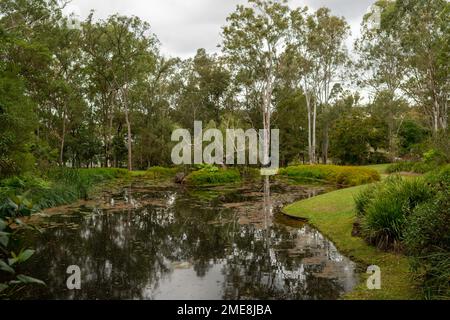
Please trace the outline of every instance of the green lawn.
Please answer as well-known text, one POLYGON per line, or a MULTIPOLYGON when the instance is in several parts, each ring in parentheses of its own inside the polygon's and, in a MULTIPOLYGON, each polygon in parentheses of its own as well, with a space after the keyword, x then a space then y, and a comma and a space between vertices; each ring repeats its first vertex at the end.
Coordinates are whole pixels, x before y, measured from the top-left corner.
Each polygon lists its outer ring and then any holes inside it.
MULTIPOLYGON (((404 300, 421 298, 409 271, 409 263, 405 256, 381 251, 367 244, 362 238, 352 237, 351 233, 356 216, 353 196, 365 186, 360 186, 351 188, 340 190, 292 204, 283 210, 286 214, 295 217, 307 219, 311 225, 315 226, 337 246, 341 252, 356 262, 365 270, 370 265, 376 265, 381 268, 382 276, 382 290, 368 290, 366 285, 367 275, 363 273, 360 283, 354 291, 346 295, 345 299, 399 299, 404 300)), ((379 166, 380 171, 383 166, 379 166)))

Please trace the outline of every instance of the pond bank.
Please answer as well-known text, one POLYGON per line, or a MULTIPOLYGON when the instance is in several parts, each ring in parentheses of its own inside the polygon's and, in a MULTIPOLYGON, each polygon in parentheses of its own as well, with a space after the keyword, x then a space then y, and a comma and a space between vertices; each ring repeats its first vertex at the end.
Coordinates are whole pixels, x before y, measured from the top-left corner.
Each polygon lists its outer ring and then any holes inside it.
POLYGON ((352 230, 356 215, 353 198, 364 186, 360 186, 351 188, 340 190, 297 202, 284 208, 282 212, 289 216, 308 220, 311 225, 315 227, 335 244, 341 252, 359 264, 364 270, 370 265, 376 265, 381 268, 382 290, 368 290, 366 286, 367 275, 363 273, 360 284, 350 293, 343 298, 348 299, 375 300, 385 299, 400 300, 418 299, 419 295, 416 284, 412 278, 407 257, 397 254, 381 251, 369 245, 362 238, 352 237, 352 230))

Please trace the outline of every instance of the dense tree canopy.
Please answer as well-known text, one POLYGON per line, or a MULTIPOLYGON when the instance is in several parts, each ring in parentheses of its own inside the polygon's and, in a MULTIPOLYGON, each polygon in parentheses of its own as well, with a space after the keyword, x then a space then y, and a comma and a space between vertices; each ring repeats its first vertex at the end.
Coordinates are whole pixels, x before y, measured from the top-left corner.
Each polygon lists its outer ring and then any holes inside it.
POLYGON ((160 44, 149 23, 138 18, 115 15, 101 21, 93 13, 75 29, 62 13, 63 2, 38 0, 2 0, 0 8, 0 177, 48 166, 96 166, 144 169, 156 165, 170 165, 171 133, 177 127, 192 129, 194 120, 224 130, 228 128, 279 128, 281 132, 281 159, 284 164, 301 161, 305 162, 366 163, 426 152, 427 139, 448 150, 449 50, 449 4, 446 0, 380 1, 376 3, 382 11, 380 28, 372 28, 367 15, 362 24, 362 32, 351 55, 345 45, 349 35, 347 22, 326 8, 313 11, 306 8, 292 8, 284 1, 253 0, 236 8, 224 22, 220 53, 209 53, 200 48, 194 57, 185 60, 161 55, 160 44))

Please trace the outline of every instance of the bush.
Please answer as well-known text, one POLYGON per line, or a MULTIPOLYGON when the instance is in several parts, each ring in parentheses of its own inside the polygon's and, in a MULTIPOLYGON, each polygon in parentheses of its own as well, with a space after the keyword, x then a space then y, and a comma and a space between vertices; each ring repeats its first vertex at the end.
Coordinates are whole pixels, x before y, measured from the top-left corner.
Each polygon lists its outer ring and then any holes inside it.
POLYGON ((372 189, 373 193, 371 195, 366 191, 356 197, 359 200, 356 202, 359 213, 362 218, 362 224, 363 234, 368 242, 384 249, 399 247, 402 240, 406 225, 407 219, 418 205, 428 200, 432 197, 433 193, 428 184, 422 179, 405 180, 398 176, 391 177, 385 182, 372 189))
POLYGON ((371 184, 366 187, 360 192, 354 196, 355 205, 358 217, 361 217, 365 215, 365 213, 366 209, 369 205, 374 199, 376 195, 378 190, 381 186, 380 184, 371 184))
POLYGON ((158 179, 169 178, 175 176, 177 173, 182 171, 182 168, 177 167, 171 168, 157 166, 153 167, 152 167, 146 171, 146 176, 148 176, 152 178, 153 179, 158 179))
POLYGON ((422 174, 429 172, 436 168, 436 165, 434 164, 422 162, 401 162, 390 165, 387 169, 387 173, 391 174, 394 173, 407 172, 411 172, 415 173, 422 174))
POLYGON ((214 185, 232 183, 236 183, 241 181, 241 177, 239 171, 235 169, 221 169, 217 168, 216 170, 211 168, 205 168, 200 170, 192 172, 186 179, 187 183, 193 185, 214 185))
POLYGON ((403 179, 399 176, 391 176, 385 182, 370 186, 355 197, 356 210, 362 223, 364 236, 371 243, 386 249, 400 245, 411 258, 411 265, 416 274, 422 281, 424 293, 429 298, 450 299, 450 164, 429 173, 423 178, 413 179, 403 179))
POLYGON ((100 183, 126 176, 129 171, 122 169, 109 169, 107 168, 83 169, 58 168, 50 170, 41 177, 30 175, 26 175, 3 180, 0 183, 0 203, 4 203, 10 195, 22 194, 26 192, 32 195, 32 201, 40 209, 52 207, 72 202, 87 197, 92 188, 100 183))
POLYGON ((426 175, 426 181, 431 184, 442 190, 446 190, 448 191, 450 187, 450 165, 447 165, 432 171, 426 175))
POLYGON ((355 186, 375 182, 380 180, 380 176, 378 172, 370 168, 354 167, 323 165, 302 165, 300 166, 294 166, 280 169, 279 174, 287 177, 297 182, 312 182, 331 183, 340 186, 355 186))
POLYGON ((405 244, 407 249, 407 253, 412 257, 412 267, 420 279, 422 280, 425 296, 429 298, 450 298, 450 194, 448 190, 439 192, 435 198, 418 206, 409 219, 407 229, 405 233, 405 244))
POLYGON ((438 167, 445 165, 449 160, 444 152, 436 149, 432 149, 423 154, 423 161, 413 162, 401 162, 390 165, 387 170, 388 173, 409 172, 419 173, 420 174, 424 174, 434 170, 437 166, 438 167))
POLYGON ((446 164, 449 160, 444 152, 440 150, 434 149, 430 150, 424 154, 424 162, 427 164, 439 165, 438 166, 446 164))

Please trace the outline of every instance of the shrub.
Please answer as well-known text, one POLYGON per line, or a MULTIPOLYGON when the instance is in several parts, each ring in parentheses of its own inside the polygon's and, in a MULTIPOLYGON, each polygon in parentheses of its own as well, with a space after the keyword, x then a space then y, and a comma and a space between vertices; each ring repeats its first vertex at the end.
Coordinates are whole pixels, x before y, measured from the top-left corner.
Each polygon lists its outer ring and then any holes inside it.
POLYGON ((428 184, 422 179, 403 179, 399 176, 389 177, 387 181, 373 189, 373 194, 369 195, 365 194, 359 195, 359 203, 357 203, 359 213, 362 217, 362 222, 363 234, 367 241, 381 248, 387 249, 398 246, 403 238, 406 222, 408 217, 418 205, 430 199, 433 193, 428 184))
POLYGON ((212 185, 232 183, 236 183, 241 181, 241 177, 239 171, 235 169, 220 169, 214 170, 206 168, 204 169, 192 172, 186 179, 187 183, 193 185, 212 185))
POLYGON ((414 162, 400 162, 393 164, 389 165, 386 171, 389 174, 403 172, 412 172, 413 170, 414 162))
POLYGON ((434 149, 432 149, 423 154, 424 162, 428 164, 441 165, 446 164, 449 160, 444 152, 440 150, 434 149))
POLYGON ((355 205, 358 217, 360 217, 364 216, 366 208, 367 208, 374 199, 375 195, 376 195, 378 190, 381 186, 380 184, 371 184, 366 187, 360 192, 354 196, 355 205))
POLYGON ((368 241, 382 248, 390 248, 399 244, 403 247, 411 258, 411 265, 416 274, 422 281, 424 293, 429 298, 450 299, 450 164, 429 173, 423 178, 413 179, 403 179, 399 176, 391 176, 385 182, 367 187, 355 197, 356 208, 363 225, 363 234, 368 241))
POLYGON ((34 210, 32 202, 26 198, 26 195, 10 197, 4 204, 0 206, 0 298, 8 298, 16 292, 21 291, 25 285, 34 284, 46 285, 40 280, 18 273, 16 269, 17 266, 27 261, 35 252, 34 250, 22 248, 18 253, 17 250, 12 250, 12 240, 16 240, 16 235, 20 230, 20 228, 32 228, 20 221, 20 217, 30 216, 34 210))
POLYGON ((354 167, 323 165, 302 165, 300 166, 294 166, 280 169, 279 174, 287 177, 297 182, 313 182, 332 183, 341 186, 353 186, 380 181, 380 176, 378 172, 370 168, 354 167))
POLYGON ((172 177, 176 175, 177 173, 182 171, 182 168, 177 167, 171 168, 156 166, 152 167, 146 171, 146 176, 150 177, 153 179, 160 179, 172 177))
POLYGON ((415 209, 409 220, 405 235, 405 244, 407 249, 407 253, 411 256, 412 267, 418 276, 422 281, 425 295, 429 298, 450 298, 450 192, 443 190, 437 194, 435 198, 420 205, 415 209))
POLYGON ((447 165, 430 172, 426 175, 426 181, 431 184, 435 186, 437 188, 448 191, 450 187, 450 165, 447 165))
POLYGON ((100 183, 126 176, 129 171, 122 169, 109 169, 107 168, 83 169, 56 168, 50 170, 41 177, 30 175, 26 175, 3 180, 0 183, 0 203, 4 203, 9 196, 27 192, 32 195, 32 200, 39 209, 47 208, 69 203, 81 198, 87 198, 88 194, 92 188, 100 183))
POLYGON ((390 165, 387 169, 387 173, 392 174, 392 173, 407 172, 412 172, 422 174, 432 171, 436 166, 435 164, 423 162, 401 162, 390 165))
POLYGON ((422 174, 424 174, 434 170, 437 167, 439 167, 444 165, 449 161, 445 153, 439 150, 433 149, 423 154, 423 161, 413 162, 401 162, 390 165, 387 170, 388 173, 408 172, 412 172, 422 174))

